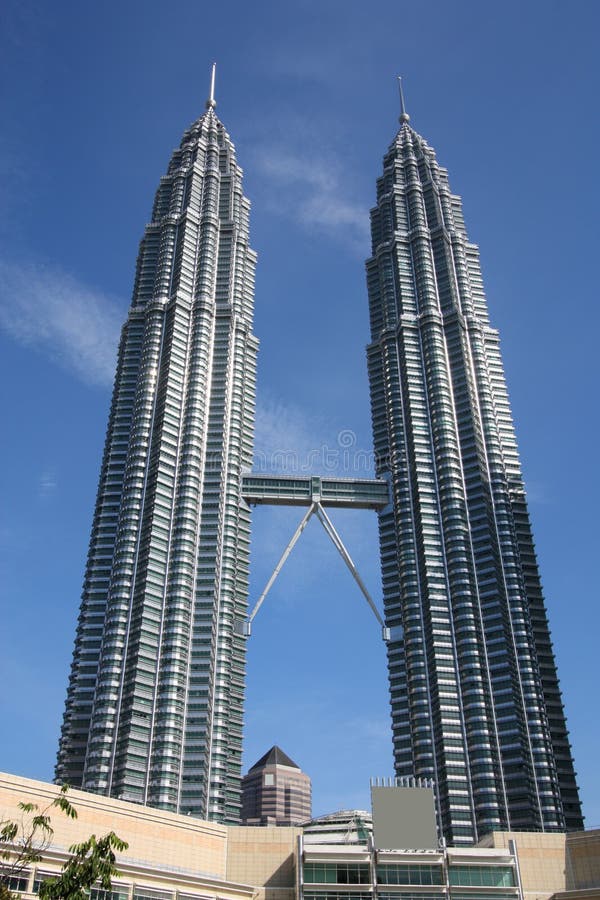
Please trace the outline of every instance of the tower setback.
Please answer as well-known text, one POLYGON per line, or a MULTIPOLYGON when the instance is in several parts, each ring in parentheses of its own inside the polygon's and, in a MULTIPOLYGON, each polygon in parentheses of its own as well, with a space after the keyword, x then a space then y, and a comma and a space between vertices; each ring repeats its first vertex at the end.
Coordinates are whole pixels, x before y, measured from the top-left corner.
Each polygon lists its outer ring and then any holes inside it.
POLYGON ((141 241, 131 307, 122 334, 55 778, 77 787, 169 810, 227 822, 239 822, 245 645, 239 624, 246 616, 248 586, 250 512, 240 495, 241 473, 252 461, 257 341, 252 332, 255 255, 248 245, 249 202, 243 195, 242 176, 231 140, 216 115, 212 89, 205 114, 186 131, 157 190, 151 220, 141 241))
POLYGON ((582 828, 582 819, 500 353, 498 332, 490 326, 476 246, 469 241, 464 225, 460 198, 450 192, 446 171, 438 165, 434 151, 411 127, 403 106, 399 131, 384 159, 383 175, 377 181, 377 205, 371 212, 372 255, 367 262, 371 341, 367 348, 377 475, 388 479, 393 502, 379 514, 381 557, 386 624, 391 632, 388 655, 396 775, 434 778, 438 811, 446 838, 453 844, 468 844, 494 829, 559 831, 582 828))

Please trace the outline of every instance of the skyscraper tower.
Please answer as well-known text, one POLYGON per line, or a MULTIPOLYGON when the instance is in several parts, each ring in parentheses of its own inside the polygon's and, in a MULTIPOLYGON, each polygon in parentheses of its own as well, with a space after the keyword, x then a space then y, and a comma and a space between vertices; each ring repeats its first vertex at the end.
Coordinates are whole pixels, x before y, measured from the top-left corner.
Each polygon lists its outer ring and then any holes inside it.
POLYGON ((581 812, 542 593, 496 329, 490 325, 476 246, 469 241, 464 225, 460 198, 451 193, 446 171, 438 165, 434 151, 411 127, 402 101, 400 128, 384 159, 383 175, 377 181, 377 205, 371 212, 372 256, 367 262, 371 336, 368 358, 377 476, 388 478, 393 501, 379 516, 385 615, 391 634, 388 651, 396 774, 434 778, 438 810, 445 836, 452 844, 469 844, 493 829, 561 831, 582 828, 581 812))
POLYGON ((255 255, 248 245, 249 203, 242 192, 242 176, 231 140, 215 113, 214 71, 206 113, 186 131, 157 190, 151 219, 141 242, 131 306, 122 334, 56 772, 57 779, 81 788, 165 809, 228 822, 239 821, 245 642, 237 625, 246 616, 249 558, 249 508, 240 499, 241 474, 252 458, 257 341, 252 332, 255 255))

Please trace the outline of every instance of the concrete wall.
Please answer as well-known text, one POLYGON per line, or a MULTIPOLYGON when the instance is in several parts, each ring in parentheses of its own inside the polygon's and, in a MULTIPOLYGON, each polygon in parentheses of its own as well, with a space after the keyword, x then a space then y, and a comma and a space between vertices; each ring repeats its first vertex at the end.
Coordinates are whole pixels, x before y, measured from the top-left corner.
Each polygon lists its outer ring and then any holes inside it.
MULTIPOLYGON (((300 829, 283 827, 263 828, 229 827, 72 789, 67 795, 79 814, 76 820, 69 819, 58 809, 49 809, 54 833, 51 845, 44 849, 42 863, 29 869, 38 869, 46 873, 58 871, 72 844, 87 839, 93 832, 98 837, 112 830, 130 845, 125 852, 117 855, 117 864, 120 874, 114 881, 128 888, 131 897, 136 884, 164 890, 194 893, 220 900, 295 900, 295 850, 300 829)), ((23 814, 18 807, 19 801, 35 803, 44 811, 59 793, 58 786, 0 773, 0 820, 21 820, 23 814)))
POLYGON ((567 834, 566 843, 566 890, 579 890, 600 889, 600 828, 588 831, 567 834))
POLYGON ((548 900, 553 894, 565 890, 566 885, 565 864, 565 834, 525 832, 495 832, 484 837, 478 846, 499 847, 508 848, 511 839, 516 844, 518 860, 524 896, 524 900, 548 900))
MULTIPOLYGON (((226 878, 227 827, 100 796, 77 790, 69 790, 68 797, 75 807, 78 815, 76 820, 69 819, 56 808, 49 811, 54 831, 53 846, 66 851, 72 843, 83 840, 93 833, 99 836, 113 830, 130 845, 124 856, 152 867, 158 865, 221 879, 226 878)), ((48 806, 59 793, 57 786, 9 775, 0 774, 0 817, 5 818, 20 818, 19 801, 36 803, 42 809, 48 806)))
POLYGON ((241 827, 229 827, 227 866, 227 879, 233 882, 242 881, 259 886, 257 900, 295 900, 296 871, 295 859, 298 837, 301 833, 301 828, 283 827, 241 827))

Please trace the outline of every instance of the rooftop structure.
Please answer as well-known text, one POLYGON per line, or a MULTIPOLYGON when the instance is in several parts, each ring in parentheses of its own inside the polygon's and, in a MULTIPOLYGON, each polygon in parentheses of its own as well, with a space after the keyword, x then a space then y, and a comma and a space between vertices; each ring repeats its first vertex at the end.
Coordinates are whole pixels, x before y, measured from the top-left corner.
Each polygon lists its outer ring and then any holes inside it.
POLYGON ((303 825, 304 845, 319 844, 367 844, 372 837, 373 831, 372 815, 370 811, 362 810, 341 810, 334 813, 323 815, 313 819, 303 825))

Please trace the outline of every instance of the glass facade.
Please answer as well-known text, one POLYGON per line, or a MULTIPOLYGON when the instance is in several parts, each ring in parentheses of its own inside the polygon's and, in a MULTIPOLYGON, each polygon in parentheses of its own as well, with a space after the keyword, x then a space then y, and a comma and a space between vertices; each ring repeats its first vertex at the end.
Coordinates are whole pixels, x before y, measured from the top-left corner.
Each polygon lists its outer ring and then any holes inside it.
POLYGON ((490 324, 476 246, 467 239, 459 196, 451 194, 446 171, 439 166, 434 152, 410 126, 403 113, 400 130, 385 156, 383 173, 377 183, 377 203, 371 214, 372 254, 367 264, 371 335, 368 353, 373 428, 378 477, 387 478, 394 501, 379 514, 381 558, 386 623, 392 635, 388 653, 396 775, 433 778, 441 828, 450 845, 469 844, 493 829, 568 831, 582 827, 581 812, 531 531, 497 332, 490 324))
POLYGON ((300 882, 300 900, 417 900, 467 900, 470 896, 476 900, 521 900, 523 895, 519 879, 515 848, 503 850, 448 848, 441 845, 435 850, 381 850, 376 847, 372 836, 361 843, 347 844, 347 834, 332 841, 327 822, 317 819, 300 840, 302 867, 300 882), (324 830, 319 832, 318 824, 323 824, 324 830))
POLYGON ((512 866, 453 865, 449 869, 449 885, 454 886, 479 887, 515 887, 515 882, 514 870, 512 866))
POLYGON ((238 624, 246 617, 249 565, 250 511, 241 497, 241 473, 252 461, 257 341, 252 331, 255 255, 248 245, 249 206, 232 142, 209 102, 206 113, 186 131, 157 190, 151 219, 141 242, 131 306, 122 333, 55 779, 84 789, 176 812, 227 822, 239 821, 245 642, 238 624))
POLYGON ((388 885, 441 885, 443 881, 443 871, 441 865, 432 865, 388 864, 376 866, 377 883, 388 885))
POLYGON ((335 863, 328 863, 306 862, 304 866, 304 883, 358 884, 371 884, 370 867, 368 863, 358 863, 342 861, 335 863))

